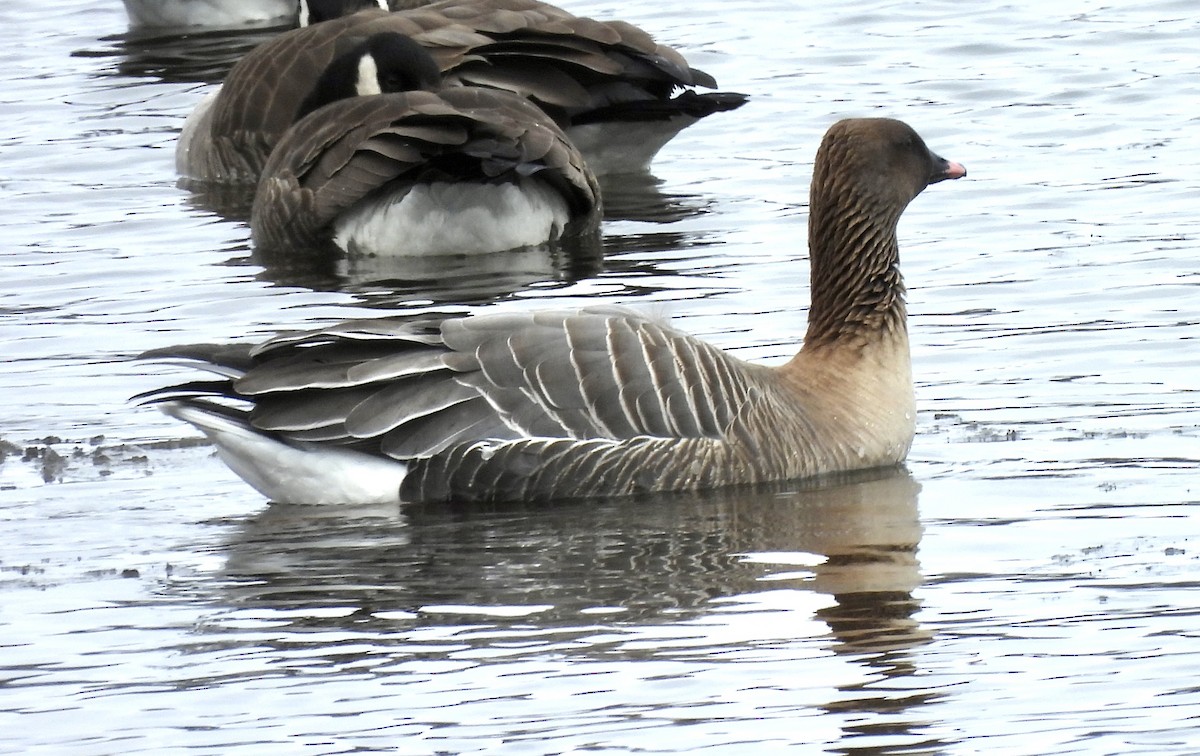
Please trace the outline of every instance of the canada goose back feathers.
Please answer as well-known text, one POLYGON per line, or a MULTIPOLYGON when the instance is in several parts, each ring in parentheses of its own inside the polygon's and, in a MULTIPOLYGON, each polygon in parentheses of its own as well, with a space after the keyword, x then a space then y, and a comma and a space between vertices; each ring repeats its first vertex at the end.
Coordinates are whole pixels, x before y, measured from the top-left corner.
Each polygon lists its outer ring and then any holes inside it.
POLYGON ((318 75, 334 59, 375 33, 390 31, 410 36, 429 50, 449 83, 509 90, 536 102, 569 133, 578 125, 596 133, 598 124, 618 129, 607 141, 592 132, 580 141, 587 146, 601 140, 591 167, 595 174, 644 168, 650 157, 644 139, 634 156, 621 156, 615 145, 628 143, 628 134, 619 130, 624 122, 660 124, 654 140, 663 143, 685 126, 710 113, 733 109, 744 103, 745 97, 734 93, 691 93, 691 86, 715 87, 712 77, 690 67, 677 51, 656 43, 647 33, 629 24, 581 18, 538 0, 446 0, 398 13, 368 10, 284 33, 253 50, 234 66, 220 90, 188 119, 176 151, 177 170, 185 177, 200 181, 255 182, 271 149, 291 123, 318 75))
POLYGON ((599 221, 599 186, 576 149, 539 109, 512 93, 460 86, 432 92, 418 91, 349 98, 328 104, 303 119, 284 135, 265 166, 251 213, 251 229, 256 246, 269 248, 318 247, 331 238, 342 250, 356 254, 411 255, 479 253, 537 244, 594 230, 599 221), (406 202, 420 202, 410 213, 396 208, 406 202))

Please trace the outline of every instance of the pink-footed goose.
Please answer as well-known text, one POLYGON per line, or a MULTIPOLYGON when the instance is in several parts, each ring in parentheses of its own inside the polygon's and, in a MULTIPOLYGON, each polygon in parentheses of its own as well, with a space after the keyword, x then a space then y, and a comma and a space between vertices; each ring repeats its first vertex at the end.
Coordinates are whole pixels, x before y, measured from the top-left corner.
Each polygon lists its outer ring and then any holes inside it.
POLYGON ((147 357, 192 359, 224 378, 165 388, 140 397, 204 431, 230 467, 270 500, 309 503, 521 499, 610 496, 783 480, 897 464, 905 458, 914 435, 915 415, 903 283, 898 267, 897 222, 908 203, 930 184, 966 175, 963 166, 934 155, 912 128, 894 119, 841 120, 829 129, 817 153, 812 182, 809 227, 812 296, 807 334, 799 354, 779 368, 747 363, 674 328, 628 309, 600 306, 571 311, 361 320, 275 338, 253 348, 208 346, 159 350, 147 357))
POLYGON ((256 47, 235 65, 220 88, 201 101, 185 122, 176 150, 176 167, 184 178, 202 182, 255 183, 273 146, 295 119, 297 109, 329 62, 374 34, 389 31, 407 35, 427 47, 445 74, 446 83, 505 89, 528 98, 554 118, 583 153, 595 174, 644 170, 660 148, 683 128, 710 114, 740 107, 747 98, 735 93, 698 93, 693 87, 716 87, 711 76, 690 67, 677 51, 657 43, 643 30, 621 21, 603 22, 577 16, 538 0, 444 0, 394 14, 374 8, 286 32, 256 47))
POLYGON ((441 87, 439 68, 426 49, 401 34, 384 32, 373 35, 329 64, 298 112, 303 116, 283 134, 264 167, 252 207, 251 230, 256 247, 290 256, 332 245, 354 256, 416 256, 484 253, 537 245, 597 230, 600 212, 599 186, 576 148, 546 114, 522 97, 506 91, 473 87, 441 87))

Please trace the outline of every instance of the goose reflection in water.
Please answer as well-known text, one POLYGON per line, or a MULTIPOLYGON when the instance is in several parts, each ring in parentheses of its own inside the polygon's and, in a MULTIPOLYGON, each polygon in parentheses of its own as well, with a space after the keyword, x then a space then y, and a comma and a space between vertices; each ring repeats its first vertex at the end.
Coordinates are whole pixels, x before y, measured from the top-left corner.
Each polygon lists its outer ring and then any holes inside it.
POLYGON ((478 255, 449 255, 433 258, 369 256, 348 256, 333 254, 296 255, 294 250, 289 254, 276 255, 264 249, 254 249, 249 261, 264 268, 258 277, 281 286, 298 286, 320 291, 338 291, 351 294, 365 306, 375 309, 402 309, 416 304, 443 303, 480 305, 490 303, 535 286, 563 286, 595 275, 601 271, 603 250, 599 238, 593 234, 546 244, 478 255))
MULTIPOLYGON (((426 302, 484 305, 532 287, 564 286, 605 273, 612 280, 611 287, 621 287, 630 297, 663 289, 651 280, 663 273, 653 261, 664 256, 674 261, 711 256, 716 242, 705 230, 690 230, 670 225, 706 214, 711 200, 700 195, 667 191, 652 173, 606 176, 601 183, 605 198, 605 221, 637 221, 617 229, 610 224, 603 234, 590 234, 535 246, 476 256, 439 256, 435 258, 348 256, 333 248, 289 249, 283 254, 242 244, 231 250, 230 265, 261 265, 259 279, 280 286, 349 293, 371 309, 401 309, 426 302)), ((190 205, 201 214, 211 213, 234 222, 247 223, 254 190, 245 187, 214 184, 188 187, 190 205)))
POLYGON ((142 79, 155 79, 166 82, 216 84, 221 82, 235 63, 252 49, 289 27, 276 24, 269 26, 247 26, 234 29, 206 30, 173 28, 167 29, 135 29, 123 34, 109 36, 97 40, 106 47, 76 50, 72 57, 112 58, 116 61, 110 73, 115 76, 142 79))
MULTIPOLYGON (((772 691, 769 718, 822 708, 842 713, 844 744, 853 745, 872 726, 898 732, 921 729, 922 705, 937 700, 922 689, 913 652, 931 637, 914 616, 920 605, 912 592, 922 583, 916 554, 922 531, 917 512, 918 485, 903 468, 857 474, 808 486, 726 490, 700 495, 532 505, 393 507, 272 505, 244 523, 228 544, 225 567, 210 584, 174 586, 213 608, 196 630, 207 639, 179 650, 217 645, 241 657, 250 653, 259 676, 297 675, 296 663, 322 678, 347 666, 418 698, 396 716, 408 722, 447 721, 446 709, 424 710, 414 689, 463 690, 476 701, 499 669, 544 668, 551 662, 558 673, 524 683, 583 693, 614 682, 588 673, 618 660, 638 660, 623 680, 650 685, 665 670, 684 676, 701 660, 693 686, 712 680, 704 670, 727 665, 717 679, 746 674, 746 681, 710 694, 730 703, 764 685, 772 691), (851 666, 839 672, 813 653, 814 643, 851 666), (429 683, 429 662, 451 675, 429 683)), ((658 692, 634 695, 633 709, 653 718, 658 692)), ((587 711, 589 697, 572 698, 587 718, 622 717, 622 710, 587 711)))
MULTIPOLYGON (((922 643, 928 638, 912 617, 919 604, 911 595, 921 581, 916 553, 921 534, 917 511, 918 484, 902 469, 869 471, 805 486, 727 489, 693 496, 675 495, 537 505, 346 506, 272 505, 244 523, 230 543, 216 603, 277 611, 309 626, 351 624, 360 631, 378 630, 382 643, 411 627, 495 621, 514 613, 524 625, 594 628, 597 615, 619 625, 673 623, 721 612, 766 591, 812 591, 833 598, 817 615, 831 630, 834 650, 867 654, 888 653, 922 643), (345 607, 347 615, 309 617, 305 609, 345 607), (469 608, 462 614, 439 611, 446 606, 469 608)), ((779 627, 780 639, 787 641, 793 628, 779 627)))
POLYGON ((633 221, 657 224, 673 224, 708 214, 716 199, 704 195, 673 190, 666 186, 663 180, 648 171, 605 175, 599 177, 605 221, 633 221))

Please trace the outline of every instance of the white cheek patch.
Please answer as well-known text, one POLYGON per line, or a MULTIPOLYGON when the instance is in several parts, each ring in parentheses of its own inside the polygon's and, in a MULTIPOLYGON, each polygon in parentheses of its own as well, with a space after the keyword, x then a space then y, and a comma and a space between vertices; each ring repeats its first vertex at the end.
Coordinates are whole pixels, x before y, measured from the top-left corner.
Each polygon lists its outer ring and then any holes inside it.
POLYGON ((358 67, 358 75, 355 86, 356 94, 360 96, 377 95, 382 93, 379 81, 377 65, 372 55, 368 53, 360 59, 358 67))

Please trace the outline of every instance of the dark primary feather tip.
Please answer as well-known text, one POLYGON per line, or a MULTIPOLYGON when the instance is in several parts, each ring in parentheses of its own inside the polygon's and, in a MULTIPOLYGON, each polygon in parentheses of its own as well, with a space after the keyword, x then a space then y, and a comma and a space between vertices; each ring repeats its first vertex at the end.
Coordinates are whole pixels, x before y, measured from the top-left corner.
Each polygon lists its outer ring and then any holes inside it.
POLYGON ((229 381, 203 381, 197 380, 148 390, 129 397, 130 402, 140 405, 154 404, 178 400, 182 398, 209 397, 219 395, 228 389, 229 381))

